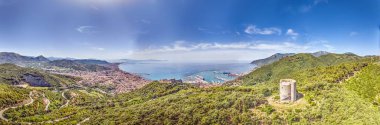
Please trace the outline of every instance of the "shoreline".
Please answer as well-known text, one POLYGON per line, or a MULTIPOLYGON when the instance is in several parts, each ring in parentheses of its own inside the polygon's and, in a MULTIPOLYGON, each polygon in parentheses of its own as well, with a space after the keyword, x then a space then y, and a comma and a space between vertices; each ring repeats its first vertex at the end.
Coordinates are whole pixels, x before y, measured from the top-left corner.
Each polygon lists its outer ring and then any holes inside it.
POLYGON ((174 69, 174 67, 178 65, 171 66, 166 64, 160 68, 160 64, 154 63, 155 64, 138 63, 140 64, 121 63, 115 64, 118 68, 118 69, 141 77, 147 80, 154 81, 159 81, 171 79, 181 80, 186 83, 190 83, 215 84, 221 84, 238 79, 240 77, 253 71, 258 68, 256 66, 250 63, 234 63, 221 65, 215 64, 216 65, 210 64, 198 65, 201 63, 194 64, 192 63, 183 64, 185 65, 180 65, 182 69, 174 69), (193 72, 186 72, 187 69, 191 69, 187 67, 194 66, 206 67, 210 65, 210 69, 206 69, 193 72), (154 73, 148 72, 143 72, 146 70, 137 68, 136 67, 140 66, 144 67, 146 65, 152 67, 154 73), (240 71, 239 70, 235 71, 231 71, 231 69, 237 69, 234 67, 241 68, 247 67, 247 70, 244 71, 244 69, 240 71), (154 71, 156 67, 157 70, 163 69, 167 69, 167 71, 163 71, 163 73, 157 73, 160 71, 154 71), (133 72, 133 70, 141 70, 141 72, 133 72), (173 69, 174 73, 164 73, 166 72, 170 72, 173 69), (134 67, 130 70, 128 70, 129 67, 134 67), (219 66, 220 70, 217 69, 219 66), (226 66, 227 68, 222 69, 226 66))

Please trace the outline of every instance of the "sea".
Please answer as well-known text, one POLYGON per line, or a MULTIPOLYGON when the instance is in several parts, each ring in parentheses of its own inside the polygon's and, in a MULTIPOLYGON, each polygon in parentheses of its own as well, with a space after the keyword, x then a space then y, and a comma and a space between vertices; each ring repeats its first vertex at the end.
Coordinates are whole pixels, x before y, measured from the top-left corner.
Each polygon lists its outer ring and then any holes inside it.
POLYGON ((162 62, 136 63, 123 63, 119 65, 119 68, 124 71, 139 75, 147 79, 151 80, 174 79, 180 79, 188 83, 198 83, 198 82, 214 84, 223 83, 234 79, 253 70, 256 66, 248 63, 176 63, 166 62, 162 62))

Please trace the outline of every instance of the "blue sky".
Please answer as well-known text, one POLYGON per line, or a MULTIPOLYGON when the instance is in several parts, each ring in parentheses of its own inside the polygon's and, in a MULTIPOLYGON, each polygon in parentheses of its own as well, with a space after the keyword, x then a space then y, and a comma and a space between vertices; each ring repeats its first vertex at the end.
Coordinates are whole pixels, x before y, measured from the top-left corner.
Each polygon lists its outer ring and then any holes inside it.
POLYGON ((375 0, 232 0, 0 0, 0 51, 10 51, 32 56, 40 55, 62 57, 113 59, 127 58, 132 59, 161 59, 177 61, 229 61, 233 60, 246 61, 266 57, 278 52, 312 52, 322 50, 340 53, 347 52, 352 52, 362 55, 373 55, 379 53, 380 1, 375 0))

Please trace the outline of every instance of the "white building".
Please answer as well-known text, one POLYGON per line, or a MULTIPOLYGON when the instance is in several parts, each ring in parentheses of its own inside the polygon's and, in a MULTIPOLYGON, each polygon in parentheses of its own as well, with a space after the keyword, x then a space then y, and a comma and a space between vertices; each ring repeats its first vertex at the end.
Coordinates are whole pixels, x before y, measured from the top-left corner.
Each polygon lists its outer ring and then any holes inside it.
POLYGON ((292 79, 284 79, 280 80, 280 101, 283 102, 289 102, 289 101, 293 102, 297 100, 297 94, 296 85, 296 81, 292 79))

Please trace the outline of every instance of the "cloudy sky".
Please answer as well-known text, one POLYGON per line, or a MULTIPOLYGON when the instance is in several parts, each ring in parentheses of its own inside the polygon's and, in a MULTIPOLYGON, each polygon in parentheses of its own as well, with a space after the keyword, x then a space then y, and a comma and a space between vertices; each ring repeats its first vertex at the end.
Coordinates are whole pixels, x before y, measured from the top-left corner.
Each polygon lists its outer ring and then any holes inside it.
POLYGON ((109 59, 159 59, 177 61, 248 61, 269 56, 274 53, 311 52, 323 50, 337 53, 352 52, 362 55, 373 55, 379 53, 380 0, 374 0, 230 0, 0 0, 0 51, 15 52, 25 55, 35 56, 39 55, 63 57, 109 59))

